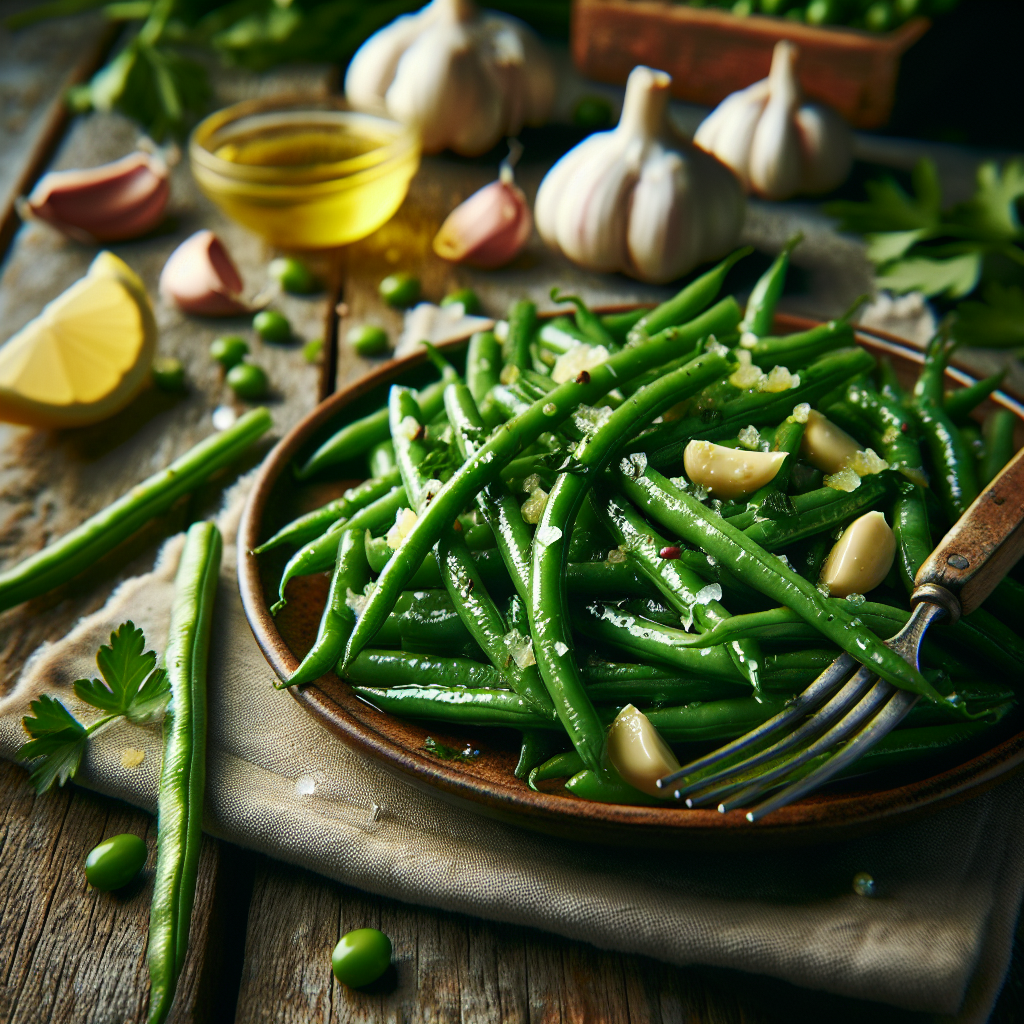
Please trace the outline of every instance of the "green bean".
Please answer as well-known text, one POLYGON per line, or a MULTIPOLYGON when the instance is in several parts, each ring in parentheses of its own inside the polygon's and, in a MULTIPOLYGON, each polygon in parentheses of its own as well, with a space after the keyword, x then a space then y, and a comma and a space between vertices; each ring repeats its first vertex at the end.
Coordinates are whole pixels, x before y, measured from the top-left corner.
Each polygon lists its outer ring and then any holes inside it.
POLYGON ((521 779, 528 777, 533 769, 549 759, 554 752, 558 750, 562 742, 561 738, 554 734, 543 730, 529 728, 523 730, 520 753, 517 765, 514 771, 514 777, 521 779))
POLYGON ((355 621, 355 613, 348 603, 349 594, 361 595, 370 581, 370 575, 366 557, 362 532, 357 529, 345 529, 341 534, 338 546, 336 564, 315 642, 293 674, 282 683, 287 687, 311 683, 333 669, 341 654, 355 621))
POLYGON ((537 783, 554 778, 562 778, 574 775, 584 769, 583 761, 575 750, 570 750, 553 756, 548 760, 530 771, 528 778, 528 786, 537 792, 537 783))
POLYGON ((693 394, 728 368, 724 357, 708 352, 632 396, 575 450, 580 471, 561 474, 550 492, 534 537, 529 606, 534 655, 543 680, 568 735, 588 766, 598 768, 603 757, 604 739, 572 655, 573 643, 568 621, 563 569, 568 559, 569 537, 591 481, 620 449, 633 432, 679 400, 693 394))
POLYGON ((980 471, 980 482, 983 487, 993 480, 1014 455, 1016 448, 1014 433, 1017 423, 1017 417, 1009 409, 996 409, 986 417, 983 428, 983 434, 985 445, 985 452, 980 471))
POLYGON ((610 352, 616 351, 622 347, 606 328, 599 317, 593 313, 579 296, 562 294, 557 286, 551 289, 550 296, 555 303, 572 302, 576 309, 575 321, 577 327, 586 337, 589 344, 603 346, 610 352))
POLYGON ((393 444, 390 438, 375 445, 368 454, 368 462, 370 477, 375 478, 386 476, 397 469, 393 444))
POLYGON ((408 717, 454 722, 462 724, 519 728, 559 728, 556 722, 549 722, 537 713, 527 700, 508 690, 496 690, 476 688, 449 688, 433 685, 386 688, 359 685, 351 687, 355 693, 387 713, 408 717))
POLYGON ((158 789, 158 849, 150 916, 148 959, 151 989, 148 1022, 158 1024, 167 1018, 185 959, 197 879, 202 830, 206 737, 206 673, 213 608, 217 589, 222 550, 221 534, 211 522, 194 523, 188 530, 177 573, 165 661, 172 696, 164 718, 164 753, 158 789))
POLYGON ((370 479, 355 487, 347 489, 342 496, 294 520, 278 531, 270 538, 253 550, 253 554, 258 555, 283 544, 301 545, 320 536, 330 527, 341 520, 348 518, 390 492, 402 482, 398 468, 392 468, 382 477, 370 479))
POLYGON ((268 410, 260 408, 246 413, 231 427, 204 440, 162 470, 135 486, 120 498, 59 539, 0 574, 0 610, 5 610, 55 588, 81 573, 152 519, 169 509, 179 497, 195 489, 219 470, 231 464, 273 425, 268 410))
POLYGON ((527 300, 523 300, 514 304, 510 310, 508 320, 508 333, 502 347, 502 357, 506 366, 513 366, 523 369, 530 365, 529 354, 529 343, 536 329, 537 313, 535 304, 527 300))
POLYGON ((390 688, 422 685, 425 680, 447 687, 461 687, 491 689, 502 689, 508 687, 505 679, 492 665, 461 657, 450 657, 396 650, 382 650, 365 649, 343 670, 338 665, 337 672, 351 684, 390 688))
POLYGON ((892 491, 895 485, 893 474, 884 472, 862 478, 859 486, 852 492, 837 492, 836 499, 815 509, 778 519, 763 519, 743 531, 748 540, 768 551, 776 552, 801 539, 812 536, 831 527, 838 525, 871 508, 892 491))
POLYGON ((938 631, 940 638, 947 635, 951 641, 966 650, 981 657, 1004 673, 1007 679, 1021 681, 1021 666, 1024 662, 1024 640, 1011 628, 1000 621, 984 609, 979 608, 961 619, 953 626, 944 628, 938 631))
POLYGON ((848 406, 861 413, 872 432, 872 437, 891 467, 906 476, 912 483, 928 487, 928 476, 923 467, 913 419, 901 404, 862 384, 851 384, 846 389, 844 399, 848 406))
POLYGON ((802 372, 800 385, 782 392, 760 392, 744 393, 707 417, 700 415, 658 425, 634 440, 632 447, 647 453, 650 464, 656 468, 681 463, 683 451, 691 439, 716 439, 733 437, 745 426, 781 421, 799 403, 813 403, 853 375, 873 365, 873 356, 860 348, 836 352, 819 360, 802 372))
POLYGON ((792 251, 804 238, 803 233, 799 232, 787 241, 779 254, 768 269, 755 284, 748 299, 744 316, 739 328, 741 332, 747 332, 759 338, 769 334, 774 323, 775 311, 783 290, 792 251))
POLYGON ((425 417, 412 390, 398 385, 394 385, 390 388, 388 405, 390 431, 395 448, 396 458, 405 491, 413 510, 419 514, 427 499, 429 477, 420 474, 419 467, 430 451, 426 443, 425 417))
POLYGON ((708 307, 718 294, 730 269, 733 265, 753 251, 749 246, 737 250, 716 266, 687 285, 675 296, 645 314, 627 334, 628 342, 636 342, 652 338, 666 328, 685 323, 695 317, 708 307))
POLYGON ((620 313, 603 315, 600 319, 605 328, 620 345, 625 342, 630 331, 648 312, 647 308, 643 307, 620 313))
POLYGON ((407 506, 409 502, 404 487, 399 486, 372 502, 343 522, 337 522, 322 535, 308 542, 293 555, 286 565, 279 586, 279 601, 270 609, 274 615, 286 603, 285 594, 286 586, 292 578, 330 570, 335 563, 341 530, 348 528, 376 530, 393 522, 400 508, 407 506))
MULTIPOLYGON (((367 452, 378 443, 391 439, 389 433, 388 409, 386 405, 377 411, 346 425, 321 444, 303 465, 295 471, 297 479, 303 480, 328 467, 357 457, 367 452)), ((448 366, 441 380, 429 385, 415 395, 428 422, 443 408, 443 394, 445 386, 459 377, 456 371, 448 366)))
POLYGON ((890 359, 885 356, 880 356, 878 362, 879 390, 882 395, 895 402, 903 405, 908 397, 897 375, 890 359))
POLYGON ((790 369, 800 368, 831 352, 854 344, 853 330, 848 322, 836 319, 805 331, 784 336, 760 337, 754 344, 741 344, 742 349, 750 352, 753 363, 765 369, 777 365, 783 365, 790 369))
POLYGON ((916 574, 933 549, 924 493, 921 487, 906 481, 899 486, 899 493, 893 507, 892 518, 892 528, 896 539, 897 561, 900 577, 908 594, 914 591, 916 574))
POLYGON ((565 383, 497 430, 472 458, 468 459, 437 495, 406 537, 397 557, 392 559, 378 581, 349 640, 345 658, 352 658, 375 633, 403 587, 447 525, 472 499, 476 492, 493 480, 507 463, 546 431, 557 428, 581 403, 592 404, 613 388, 620 381, 668 360, 674 351, 718 328, 722 322, 738 322, 738 309, 733 299, 725 299, 689 324, 668 330, 643 344, 624 349, 578 379, 565 383))
POLYGON ((564 316, 559 316, 545 322, 540 328, 537 336, 540 349, 555 356, 559 356, 568 352, 581 343, 591 343, 591 339, 584 334, 575 324, 572 320, 564 316))
POLYGON ((943 401, 943 406, 947 414, 958 424, 967 421, 974 410, 1001 386, 1006 374, 1005 369, 998 373, 950 393, 945 394, 943 401))
MULTIPOLYGON (((647 521, 624 499, 611 492, 601 492, 600 507, 606 521, 613 529, 631 561, 660 591, 684 622, 695 621, 701 632, 712 630, 730 618, 730 614, 712 594, 716 591, 721 596, 722 586, 706 585, 703 579, 670 554, 661 554, 674 548, 667 539, 659 535, 647 521)), ((735 666, 756 691, 760 689, 761 650, 756 640, 749 636, 726 642, 726 649, 735 666)))
POLYGON ((789 416, 782 423, 776 431, 770 447, 771 452, 784 452, 788 455, 772 480, 750 496, 746 505, 758 508, 773 495, 785 495, 788 488, 792 467, 798 455, 805 428, 805 424, 789 416))
POLYGON ((458 614, 447 591, 443 589, 405 590, 399 597, 394 609, 374 636, 373 641, 375 647, 397 647, 408 651, 482 660, 485 656, 458 614))
POLYGON ((790 608, 818 629, 825 637, 858 660, 866 663, 884 679, 894 685, 937 701, 943 699, 921 674, 855 621, 856 616, 841 609, 838 604, 828 605, 827 600, 816 588, 733 527, 653 470, 648 469, 646 475, 635 480, 621 474, 622 484, 628 496, 648 512, 653 519, 691 543, 697 544, 720 561, 726 562, 737 576, 777 602, 790 608))
POLYGON ((652 710, 646 712, 648 718, 665 740, 671 743, 716 741, 741 735, 777 714, 783 707, 786 699, 776 696, 752 697, 748 696, 652 710))
POLYGON ((470 339, 467 352, 466 373, 466 383, 477 402, 483 402, 492 387, 499 383, 499 377, 501 366, 501 345, 492 331, 474 333, 470 339))

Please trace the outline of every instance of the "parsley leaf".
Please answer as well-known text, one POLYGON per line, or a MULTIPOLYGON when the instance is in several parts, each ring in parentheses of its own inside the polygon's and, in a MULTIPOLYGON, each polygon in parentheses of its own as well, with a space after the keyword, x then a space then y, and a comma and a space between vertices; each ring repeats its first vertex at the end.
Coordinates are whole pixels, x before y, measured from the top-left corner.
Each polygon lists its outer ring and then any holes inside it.
POLYGON ((941 218, 941 191, 935 166, 930 160, 921 160, 915 168, 912 177, 914 196, 909 196, 893 178, 887 176, 879 181, 867 182, 865 188, 869 198, 866 202, 837 201, 826 205, 825 212, 840 219, 839 230, 863 233, 932 229, 939 225, 941 218))
POLYGON ((953 331, 958 341, 968 345, 998 348, 1009 348, 1024 347, 1024 288, 991 283, 983 289, 984 302, 972 300, 963 302, 959 305, 953 331))
POLYGON ((30 704, 31 715, 23 717, 23 726, 32 738, 19 749, 17 757, 24 760, 43 759, 31 772, 30 779, 38 794, 44 793, 56 780, 62 786, 78 769, 88 738, 87 729, 55 698, 44 694, 30 704))
POLYGON ((157 656, 153 651, 144 652, 145 643, 143 632, 129 620, 111 634, 110 646, 101 646, 95 659, 104 679, 79 679, 74 684, 74 692, 82 700, 101 710, 126 717, 136 723, 149 720, 161 711, 169 698, 170 690, 165 671, 156 667, 157 656))
POLYGON ((1024 196, 1024 160, 1008 161, 1002 171, 994 161, 983 164, 978 171, 976 193, 971 199, 953 208, 947 218, 951 224, 963 227, 978 239, 993 241, 1011 241, 1024 237, 1016 205, 1024 196))
POLYGON ((982 259, 980 253, 970 253, 946 259, 935 259, 924 256, 911 256, 888 265, 876 277, 877 285, 898 294, 919 291, 928 297, 946 294, 953 298, 961 298, 971 293, 977 285, 980 276, 982 259))

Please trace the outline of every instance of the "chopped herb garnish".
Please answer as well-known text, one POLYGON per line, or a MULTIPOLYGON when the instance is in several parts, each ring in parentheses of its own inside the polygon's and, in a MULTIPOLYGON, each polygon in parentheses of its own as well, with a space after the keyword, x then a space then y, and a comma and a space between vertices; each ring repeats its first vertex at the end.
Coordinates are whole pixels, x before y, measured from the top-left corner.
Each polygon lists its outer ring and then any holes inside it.
POLYGON ((462 750, 453 748, 434 740, 431 736, 427 736, 422 748, 439 759, 467 763, 471 762, 479 756, 480 751, 475 749, 469 744, 462 750))

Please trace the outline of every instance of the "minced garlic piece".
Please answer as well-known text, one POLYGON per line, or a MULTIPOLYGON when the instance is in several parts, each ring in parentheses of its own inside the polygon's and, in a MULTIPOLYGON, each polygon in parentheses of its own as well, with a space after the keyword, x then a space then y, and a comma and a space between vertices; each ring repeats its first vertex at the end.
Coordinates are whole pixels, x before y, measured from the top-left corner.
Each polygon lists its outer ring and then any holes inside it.
POLYGON ((762 380, 767 381, 767 376, 757 366, 752 363, 752 356, 750 352, 741 349, 736 351, 736 355, 738 362, 738 368, 729 376, 729 383, 740 390, 757 389, 762 380))
POLYGON ((794 422, 807 424, 811 408, 809 403, 800 403, 793 408, 791 416, 794 422))
POLYGON ((840 491, 851 492, 860 486, 861 480, 857 472, 852 467, 848 466, 834 474, 825 476, 823 482, 825 486, 840 491))
POLYGON ((406 508, 400 508, 397 513, 395 522, 386 535, 386 542, 391 550, 397 550, 405 538, 412 529, 417 521, 417 515, 413 510, 406 508))
POLYGON ((555 362, 551 375, 552 380, 560 384, 577 378, 582 371, 589 370, 606 362, 610 354, 606 347, 601 345, 593 346, 584 343, 580 343, 558 357, 555 362))
POLYGON ((850 467, 860 476, 875 474, 889 468, 888 462, 876 454, 871 448, 864 451, 858 451, 850 462, 850 467))
POLYGON ((785 366, 775 366, 763 381, 757 385, 759 391, 771 393, 778 393, 799 386, 800 382, 799 374, 792 374, 785 366))
POLYGON ((536 486, 521 507, 521 513, 525 522, 536 525, 540 521, 549 495, 543 488, 536 486))

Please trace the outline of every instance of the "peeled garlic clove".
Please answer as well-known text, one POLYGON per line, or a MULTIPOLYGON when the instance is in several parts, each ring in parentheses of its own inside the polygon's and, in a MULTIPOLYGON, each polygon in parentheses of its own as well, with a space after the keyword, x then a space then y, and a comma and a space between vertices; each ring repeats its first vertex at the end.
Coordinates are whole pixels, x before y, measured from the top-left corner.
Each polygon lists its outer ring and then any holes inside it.
POLYGON ((895 556, 896 544, 894 534, 880 511, 871 511, 858 518, 847 528, 826 559, 821 575, 821 582, 827 585, 831 597, 846 597, 852 594, 866 594, 883 582, 892 567, 895 556))
POLYGON ((856 440, 816 410, 811 410, 808 414, 806 425, 801 444, 801 453, 805 460, 818 469, 830 474, 837 473, 850 463, 860 450, 860 446, 856 440))
POLYGON ((669 797, 672 791, 657 789, 657 780, 681 767, 673 752, 646 716, 629 703, 620 712, 609 728, 607 736, 607 750, 608 760, 626 782, 646 794, 657 797, 669 797))
POLYGON ((249 312, 250 308, 240 297, 243 287, 241 276, 223 244, 212 231, 204 229, 189 237, 171 254, 160 275, 159 290, 164 301, 186 312, 212 316, 226 316, 249 312))
POLYGON ((453 210, 445 220, 433 241, 434 252, 450 262, 462 262, 485 269, 495 269, 509 263, 525 246, 532 232, 533 220, 525 195, 513 182, 510 175, 481 188, 453 210))
POLYGON ((154 228, 162 220, 170 192, 168 168, 161 158, 142 152, 135 152, 115 162, 91 169, 50 172, 41 178, 22 205, 28 215, 47 222, 71 237, 85 241, 118 241, 137 237, 154 228))
POLYGON ((703 487, 715 497, 724 500, 733 500, 752 493, 773 480, 787 456, 786 452, 767 452, 739 450, 717 445, 707 441, 693 440, 687 446, 684 452, 684 468, 688 478, 703 487))

